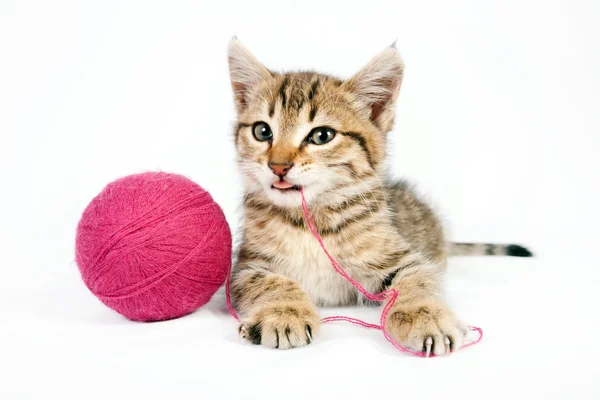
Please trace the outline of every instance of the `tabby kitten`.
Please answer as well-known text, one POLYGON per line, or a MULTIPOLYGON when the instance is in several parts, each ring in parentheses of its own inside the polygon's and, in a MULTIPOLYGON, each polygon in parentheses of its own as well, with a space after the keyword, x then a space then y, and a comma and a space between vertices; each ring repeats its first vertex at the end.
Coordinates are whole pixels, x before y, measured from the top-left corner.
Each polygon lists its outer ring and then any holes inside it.
POLYGON ((303 190, 326 247, 355 280, 374 293, 394 286, 400 294, 386 321, 389 332, 402 346, 438 355, 447 354, 462 346, 467 331, 444 301, 442 279, 448 253, 531 256, 527 250, 517 245, 449 244, 445 239, 442 225, 430 207, 418 198, 405 182, 388 182, 384 165, 386 153, 386 136, 392 127, 395 102, 399 94, 404 66, 395 45, 385 49, 348 81, 312 72, 275 73, 263 66, 236 38, 229 44, 229 66, 238 119, 234 134, 238 160, 245 186, 243 239, 232 274, 231 291, 234 306, 241 314, 240 336, 253 343, 284 349, 310 344, 319 330, 320 320, 316 306, 340 306, 369 303, 352 285, 336 273, 304 222, 299 189, 303 190))

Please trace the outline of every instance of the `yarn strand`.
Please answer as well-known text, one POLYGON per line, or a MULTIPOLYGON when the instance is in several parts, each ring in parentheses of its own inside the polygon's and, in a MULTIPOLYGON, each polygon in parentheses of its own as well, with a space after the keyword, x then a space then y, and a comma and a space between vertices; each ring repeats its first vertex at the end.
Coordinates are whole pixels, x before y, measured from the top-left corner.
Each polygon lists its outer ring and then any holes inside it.
MULTIPOLYGON (((382 312, 379 325, 366 322, 355 318, 344 316, 332 316, 321 319, 321 323, 327 323, 341 321, 348 322, 368 328, 382 331, 386 340, 392 344, 395 348, 403 352, 422 357, 426 357, 427 353, 420 351, 416 351, 405 348, 393 339, 386 329, 386 321, 388 313, 395 303, 399 294, 397 290, 393 288, 374 294, 366 290, 361 284, 350 277, 343 268, 328 251, 318 231, 314 218, 309 209, 302 187, 300 193, 302 197, 302 208, 307 225, 309 229, 330 261, 336 272, 342 276, 369 300, 380 302, 389 299, 382 312)), ((230 272, 227 277, 226 282, 226 301, 230 314, 239 322, 239 318, 232 305, 230 297, 230 272)), ((473 326, 468 326, 469 330, 477 332, 479 335, 477 339, 462 346, 462 348, 467 348, 480 342, 483 337, 483 329, 473 326)), ((434 357, 434 354, 430 354, 429 357, 434 357)))

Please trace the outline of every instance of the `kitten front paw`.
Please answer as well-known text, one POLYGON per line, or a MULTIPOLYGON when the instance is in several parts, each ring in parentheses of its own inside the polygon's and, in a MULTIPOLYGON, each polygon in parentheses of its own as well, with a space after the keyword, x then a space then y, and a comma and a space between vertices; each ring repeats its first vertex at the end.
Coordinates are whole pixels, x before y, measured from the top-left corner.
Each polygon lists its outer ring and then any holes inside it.
POLYGON ((401 304, 394 306, 388 315, 386 321, 386 330, 398 343, 407 348, 417 351, 424 351, 428 357, 431 353, 437 355, 445 355, 462 348, 468 330, 458 321, 450 309, 445 304, 435 301, 416 305, 410 304, 405 305, 401 304))
POLYGON ((285 349, 307 345, 311 343, 314 335, 318 332, 320 324, 320 319, 313 306, 308 302, 294 302, 292 303, 284 303, 265 306, 254 313, 249 319, 242 322, 239 328, 239 333, 241 337, 254 344, 261 344, 272 348, 285 349))

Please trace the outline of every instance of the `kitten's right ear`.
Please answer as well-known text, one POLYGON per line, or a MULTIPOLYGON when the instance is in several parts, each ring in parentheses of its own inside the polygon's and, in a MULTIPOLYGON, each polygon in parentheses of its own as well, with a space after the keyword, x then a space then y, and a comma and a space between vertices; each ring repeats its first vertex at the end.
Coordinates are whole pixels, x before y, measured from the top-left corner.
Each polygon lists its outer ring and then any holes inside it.
POLYGON ((246 108, 252 96, 252 90, 261 82, 273 76, 273 74, 252 55, 241 43, 235 36, 229 43, 228 55, 229 67, 232 88, 234 93, 235 103, 237 112, 240 113, 246 108))

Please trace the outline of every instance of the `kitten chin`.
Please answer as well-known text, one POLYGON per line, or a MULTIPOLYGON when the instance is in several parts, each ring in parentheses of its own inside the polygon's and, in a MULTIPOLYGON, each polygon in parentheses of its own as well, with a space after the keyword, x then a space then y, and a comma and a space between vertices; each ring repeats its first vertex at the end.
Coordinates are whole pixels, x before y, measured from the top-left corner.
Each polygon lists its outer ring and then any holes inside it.
POLYGON ((275 188, 269 188, 263 190, 267 198, 275 205, 282 208, 297 208, 301 207, 302 203, 302 197, 300 191, 295 189, 283 190, 279 190, 275 188))

